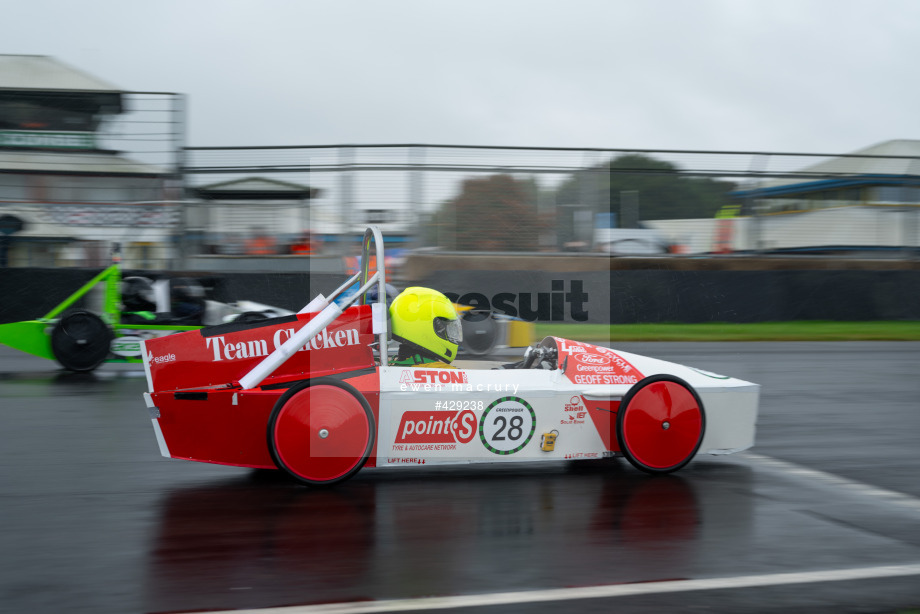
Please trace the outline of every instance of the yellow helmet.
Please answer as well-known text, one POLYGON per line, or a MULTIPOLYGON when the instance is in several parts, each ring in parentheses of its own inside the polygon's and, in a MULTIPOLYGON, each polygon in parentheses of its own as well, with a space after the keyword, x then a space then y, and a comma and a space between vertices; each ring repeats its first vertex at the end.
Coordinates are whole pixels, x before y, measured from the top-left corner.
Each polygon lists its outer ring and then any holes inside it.
POLYGON ((462 331, 461 324, 453 305, 447 297, 438 291, 422 287, 408 287, 394 299, 389 309, 392 325, 392 335, 394 339, 415 347, 422 354, 449 363, 456 357, 458 347, 462 340, 462 331))

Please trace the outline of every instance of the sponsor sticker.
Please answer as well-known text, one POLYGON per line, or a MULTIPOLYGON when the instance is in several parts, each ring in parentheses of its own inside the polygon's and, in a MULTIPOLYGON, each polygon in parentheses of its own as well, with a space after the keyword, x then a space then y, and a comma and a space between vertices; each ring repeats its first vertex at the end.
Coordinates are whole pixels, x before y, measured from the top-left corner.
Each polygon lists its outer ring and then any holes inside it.
POLYGON ((472 440, 476 432, 476 414, 469 409, 461 411, 404 411, 396 433, 395 444, 465 444, 472 440))
POLYGON ((152 352, 148 352, 147 360, 148 364, 162 364, 176 361, 176 355, 171 353, 163 354, 165 355, 154 356, 152 352))
POLYGON ((530 404, 524 399, 514 396, 507 396, 495 400, 485 410, 479 421, 479 432, 480 440, 486 449, 495 454, 502 455, 510 455, 522 450, 532 439, 536 429, 536 415, 530 404))
POLYGON ((465 371, 442 369, 405 369, 401 374, 399 380, 400 384, 410 385, 415 384, 455 384, 468 383, 468 377, 465 371))
POLYGON ((557 339, 557 343, 560 353, 560 360, 566 360, 565 374, 574 384, 600 385, 611 385, 634 384, 643 378, 643 374, 624 358, 609 348, 561 339, 557 339), (563 359, 563 354, 568 355, 563 359))
POLYGON ((560 421, 560 425, 571 425, 584 424, 586 419, 587 413, 586 409, 582 402, 582 399, 578 396, 573 396, 564 406, 565 413, 563 417, 560 421))
POLYGON ((112 340, 110 347, 111 352, 117 356, 128 357, 141 357, 141 337, 132 335, 128 336, 117 337, 112 340))
POLYGON ((574 359, 578 362, 586 365, 599 366, 612 364, 612 359, 608 356, 597 354, 592 354, 582 353, 580 354, 575 354, 574 359))
MULTIPOLYGON (((231 335, 230 340, 226 336, 206 337, 205 342, 206 348, 213 354, 212 362, 229 361, 263 357, 267 356, 274 350, 278 349, 298 331, 293 328, 275 330, 271 338, 259 338, 235 341, 231 335)), ((296 351, 325 350, 360 345, 359 331, 355 328, 342 328, 331 332, 325 327, 309 342, 296 351)))

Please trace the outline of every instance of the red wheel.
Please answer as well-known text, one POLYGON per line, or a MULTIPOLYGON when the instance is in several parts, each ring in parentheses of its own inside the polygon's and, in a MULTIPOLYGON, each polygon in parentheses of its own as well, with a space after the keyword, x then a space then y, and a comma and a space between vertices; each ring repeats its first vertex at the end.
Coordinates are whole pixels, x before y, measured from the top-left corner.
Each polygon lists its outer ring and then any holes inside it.
POLYGON ((669 473, 681 468, 693 458, 701 443, 705 429, 705 414, 702 402, 694 390, 682 379, 668 375, 657 375, 643 379, 631 388, 622 401, 617 417, 617 436, 621 451, 631 464, 647 473, 669 473))
POLYGON ((290 389, 275 404, 268 425, 268 443, 272 458, 277 466, 299 481, 311 485, 327 485, 347 479, 359 470, 367 460, 375 439, 375 423, 371 409, 364 397, 351 385, 328 378, 319 378, 290 389))

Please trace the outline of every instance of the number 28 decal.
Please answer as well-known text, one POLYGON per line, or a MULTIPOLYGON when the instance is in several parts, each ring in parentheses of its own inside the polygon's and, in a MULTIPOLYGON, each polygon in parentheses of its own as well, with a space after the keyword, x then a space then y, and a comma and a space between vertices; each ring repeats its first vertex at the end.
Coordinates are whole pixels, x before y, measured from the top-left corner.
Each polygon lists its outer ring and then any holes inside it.
POLYGON ((479 428, 480 439, 484 445, 490 452, 501 455, 509 455, 517 452, 524 448, 530 441, 534 434, 536 426, 536 417, 533 408, 523 398, 512 396, 498 398, 486 408, 480 419, 479 428))

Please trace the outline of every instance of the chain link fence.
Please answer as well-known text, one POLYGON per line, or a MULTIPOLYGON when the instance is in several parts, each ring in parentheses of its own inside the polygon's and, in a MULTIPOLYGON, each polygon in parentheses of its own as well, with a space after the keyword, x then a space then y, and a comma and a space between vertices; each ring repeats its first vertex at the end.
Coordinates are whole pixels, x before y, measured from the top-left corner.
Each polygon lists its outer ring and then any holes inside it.
POLYGON ((25 228, 8 240, 10 266, 98 265, 107 259, 113 243, 124 245, 126 264, 139 268, 184 268, 195 255, 238 258, 297 255, 353 257, 359 235, 368 224, 379 224, 396 256, 409 250, 500 252, 556 252, 622 255, 823 254, 914 259, 920 242, 920 141, 892 141, 852 154, 462 146, 417 144, 235 147, 186 147, 184 98, 174 93, 123 93, 123 112, 103 119, 92 150, 70 151, 0 147, 0 214, 24 220, 25 228))
POLYGON ((189 195, 213 185, 231 187, 258 179, 276 184, 258 199, 247 200, 236 194, 188 203, 190 209, 208 210, 189 231, 202 244, 228 242, 227 236, 237 234, 240 243, 257 228, 275 233, 280 252, 308 231, 326 253, 347 253, 352 240, 368 224, 378 224, 398 248, 425 248, 452 251, 553 251, 634 254, 808 253, 912 257, 920 243, 920 141, 895 141, 855 154, 452 146, 448 145, 361 145, 278 147, 186 148, 185 177, 189 195))

